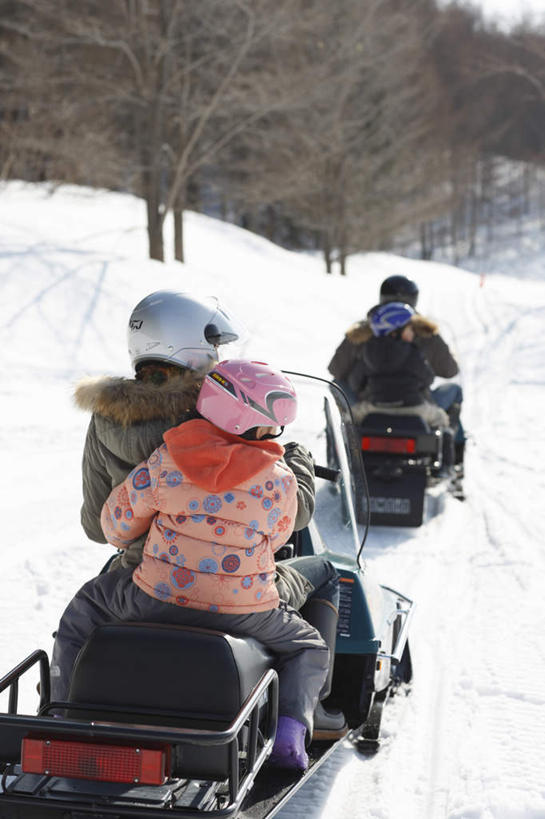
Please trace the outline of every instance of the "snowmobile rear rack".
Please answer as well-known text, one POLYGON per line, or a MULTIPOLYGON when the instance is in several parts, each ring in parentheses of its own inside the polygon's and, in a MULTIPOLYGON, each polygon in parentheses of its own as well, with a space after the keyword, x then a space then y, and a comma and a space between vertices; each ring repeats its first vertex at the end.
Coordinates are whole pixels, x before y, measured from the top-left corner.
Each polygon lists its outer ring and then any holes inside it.
MULTIPOLYGON (((221 787, 225 793, 220 800, 223 806, 205 810, 204 816, 227 817, 237 814, 261 767, 270 753, 276 729, 278 689, 278 677, 275 669, 269 669, 254 689, 231 724, 224 730, 210 730, 146 724, 132 724, 106 721, 108 712, 117 709, 100 706, 105 719, 88 721, 68 718, 59 719, 50 714, 64 709, 87 711, 97 708, 93 703, 50 702, 41 707, 37 717, 14 713, 0 714, 0 762, 4 767, 0 805, 0 819, 26 817, 35 819, 95 816, 95 800, 100 798, 100 791, 93 793, 95 783, 60 775, 52 776, 45 769, 40 773, 24 773, 19 760, 21 744, 25 738, 55 740, 72 739, 105 747, 115 744, 131 747, 163 748, 189 745, 204 747, 227 746, 229 759, 227 782, 208 783, 205 789, 218 799, 217 792, 221 787), (240 747, 244 748, 244 770, 240 764, 240 747), (79 793, 88 796, 89 803, 76 798, 79 793)), ((190 818, 203 816, 203 787, 187 780, 166 781, 162 787, 153 789, 156 793, 155 802, 170 803, 170 814, 190 818), (180 804, 179 791, 187 789, 189 804, 180 804), (175 791, 178 795, 173 804, 175 791)), ((135 787, 130 805, 124 806, 122 796, 112 804, 100 806, 100 816, 108 817, 157 818, 158 805, 152 806, 145 789, 135 787)), ((46 652, 36 651, 0 680, 0 693, 10 687, 10 707, 16 709, 18 680, 39 661, 41 678, 48 680, 49 664, 46 652)), ((140 708, 142 718, 168 716, 158 709, 140 708)), ((102 782, 101 788, 126 790, 129 786, 102 782)))
POLYGON ((39 649, 33 652, 0 680, 0 693, 9 688, 8 714, 15 714, 17 711, 18 699, 18 686, 20 677, 28 670, 38 663, 40 667, 40 707, 49 702, 50 696, 50 688, 49 665, 48 654, 43 650, 39 649))

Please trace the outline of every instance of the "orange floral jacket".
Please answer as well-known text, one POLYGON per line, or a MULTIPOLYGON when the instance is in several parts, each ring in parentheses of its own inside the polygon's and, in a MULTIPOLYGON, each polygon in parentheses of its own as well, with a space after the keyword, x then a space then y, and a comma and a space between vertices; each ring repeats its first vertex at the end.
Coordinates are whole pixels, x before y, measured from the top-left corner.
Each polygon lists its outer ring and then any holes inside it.
POLYGON ((112 490, 102 510, 101 523, 106 539, 121 550, 149 529, 142 561, 133 574, 133 581, 146 593, 160 600, 181 606, 223 613, 253 613, 277 607, 274 552, 287 542, 293 528, 297 507, 297 484, 293 473, 281 459, 285 449, 275 441, 247 441, 219 429, 204 419, 195 419, 168 430, 164 435, 164 443, 130 473, 124 482, 112 490))

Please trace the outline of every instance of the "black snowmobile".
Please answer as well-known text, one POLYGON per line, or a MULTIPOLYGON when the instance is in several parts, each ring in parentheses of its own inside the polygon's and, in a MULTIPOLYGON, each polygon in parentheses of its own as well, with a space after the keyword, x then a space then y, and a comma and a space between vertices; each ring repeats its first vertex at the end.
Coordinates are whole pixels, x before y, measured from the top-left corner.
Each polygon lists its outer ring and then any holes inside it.
POLYGON ((375 412, 366 416, 359 428, 359 432, 370 496, 370 524, 375 525, 417 527, 422 524, 426 509, 426 498, 435 508, 441 491, 447 491, 463 501, 462 481, 463 477, 463 448, 455 444, 450 430, 433 429, 418 415, 393 415, 375 412))
POLYGON ((412 677, 408 633, 413 604, 406 596, 376 582, 361 560, 369 512, 360 443, 343 393, 327 381, 291 374, 299 396, 299 421, 292 436, 309 447, 317 463, 325 463, 333 451, 336 468, 317 468, 316 513, 308 528, 294 536, 283 557, 321 553, 334 563, 341 577, 341 601, 332 692, 325 706, 344 710, 350 730, 346 740, 310 743, 310 768, 304 775, 267 766, 276 731, 278 682, 273 659, 256 641, 198 628, 129 623, 98 628, 77 657, 67 703, 50 702, 48 654, 39 649, 0 680, 0 693, 9 690, 8 712, 0 714, 0 819, 70 819, 127 817, 152 819, 163 812, 179 817, 232 816, 250 819, 273 816, 340 745, 350 740, 365 753, 377 750, 382 709, 389 696, 412 677), (40 670, 40 702, 37 715, 17 714, 19 680, 40 670), (162 681, 160 702, 154 699, 158 674, 162 681))

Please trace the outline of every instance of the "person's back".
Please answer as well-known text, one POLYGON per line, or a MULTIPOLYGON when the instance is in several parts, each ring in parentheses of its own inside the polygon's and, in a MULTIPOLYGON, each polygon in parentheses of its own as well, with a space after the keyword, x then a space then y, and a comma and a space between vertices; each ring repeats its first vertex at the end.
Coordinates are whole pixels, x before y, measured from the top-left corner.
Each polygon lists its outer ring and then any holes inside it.
POLYGON ((458 373, 458 365, 448 346, 440 335, 438 325, 426 317, 416 312, 416 308, 419 292, 415 282, 401 275, 393 275, 384 280, 380 289, 380 302, 369 310, 366 318, 354 323, 347 331, 344 338, 337 348, 327 368, 333 377, 346 391, 349 399, 355 400, 357 387, 361 384, 361 374, 358 372, 361 348, 374 336, 370 325, 370 318, 375 310, 390 303, 401 303, 409 305, 415 311, 412 320, 412 326, 415 334, 414 342, 419 349, 436 377, 451 378, 458 373))
POLYGON ((396 406, 414 406, 426 400, 426 392, 435 377, 414 342, 405 340, 395 333, 382 337, 373 336, 361 351, 362 368, 361 373, 365 378, 364 398, 374 403, 396 406))
MULTIPOLYGON (((349 401, 353 406, 359 404, 361 413, 361 403, 368 400, 363 361, 363 352, 373 335, 370 324, 370 318, 377 309, 394 302, 408 304, 415 312, 420 290, 415 282, 403 275, 395 274, 387 277, 380 286, 379 303, 369 310, 365 319, 355 322, 347 331, 329 363, 328 369, 335 381, 345 392, 349 401)), ((456 460, 461 462, 463 458, 465 435, 460 419, 463 394, 460 383, 443 383, 426 390, 425 401, 420 405, 425 413, 433 420, 435 425, 443 426, 447 423, 455 431, 456 451, 456 460), (429 409, 430 401, 442 410, 439 414, 429 409)), ((413 342, 422 354, 435 377, 450 379, 458 374, 459 368, 456 359, 440 334, 437 324, 416 311, 410 322, 415 335, 413 342)), ((399 408, 398 413, 405 411, 399 408)))
POLYGON ((411 323, 416 313, 410 305, 399 302, 391 302, 377 306, 369 315, 369 325, 372 335, 361 347, 358 354, 358 365, 355 369, 361 379, 361 388, 357 390, 359 400, 353 407, 354 417, 359 423, 372 411, 392 412, 398 414, 419 414, 433 426, 448 426, 448 418, 442 410, 429 402, 427 398, 429 388, 434 379, 433 371, 415 343, 415 333, 411 323))
MULTIPOLYGON (((142 299, 132 311, 128 324, 128 344, 131 363, 135 371, 135 378, 107 377, 83 380, 76 388, 75 401, 79 408, 92 413, 84 448, 82 463, 83 504, 81 511, 82 526, 89 539, 101 543, 106 542, 100 523, 101 509, 111 490, 125 479, 128 473, 162 443, 164 431, 194 416, 196 401, 204 375, 218 359, 218 347, 236 340, 240 331, 239 324, 214 297, 204 297, 169 291, 157 291, 142 299)), ((111 569, 121 566, 134 567, 140 562, 143 542, 142 537, 110 565, 111 569)))
POLYGON ((262 611, 277 607, 279 600, 275 584, 274 552, 283 544, 293 528, 297 506, 296 482, 292 472, 281 459, 283 447, 270 440, 247 441, 225 432, 205 419, 195 419, 173 428, 164 435, 164 444, 153 453, 145 465, 134 470, 119 490, 112 492, 102 512, 103 530, 109 542, 123 549, 132 538, 149 529, 142 561, 133 574, 134 582, 149 595, 165 602, 224 613, 242 613, 262 611))
MULTIPOLYGON (((173 425, 194 417, 195 406, 202 378, 200 373, 175 367, 158 366, 151 362, 139 370, 136 378, 106 377, 82 380, 77 386, 74 399, 78 407, 91 413, 82 462, 82 475, 83 503, 81 511, 81 522, 86 535, 95 542, 106 543, 100 524, 100 515, 104 501, 114 486, 122 482, 130 471, 162 443, 163 433, 173 425), (160 383, 154 375, 158 372, 168 373, 160 383)), ((134 552, 134 566, 138 561, 134 548, 123 564, 130 566, 134 552)))

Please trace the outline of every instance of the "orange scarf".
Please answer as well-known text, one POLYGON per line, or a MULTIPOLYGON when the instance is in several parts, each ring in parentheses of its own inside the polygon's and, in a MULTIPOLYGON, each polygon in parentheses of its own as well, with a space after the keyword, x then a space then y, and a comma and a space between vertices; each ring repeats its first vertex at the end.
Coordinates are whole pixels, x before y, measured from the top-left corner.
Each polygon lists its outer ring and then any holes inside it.
POLYGON ((190 482, 207 491, 221 492, 229 489, 233 489, 279 460, 284 453, 284 447, 273 440, 248 441, 220 429, 205 419, 195 419, 181 424, 166 431, 163 437, 170 455, 190 482))

